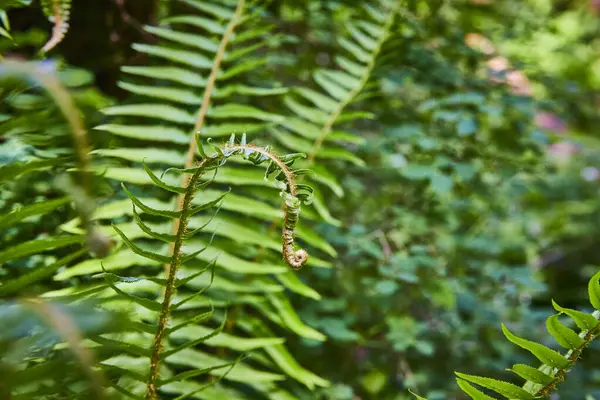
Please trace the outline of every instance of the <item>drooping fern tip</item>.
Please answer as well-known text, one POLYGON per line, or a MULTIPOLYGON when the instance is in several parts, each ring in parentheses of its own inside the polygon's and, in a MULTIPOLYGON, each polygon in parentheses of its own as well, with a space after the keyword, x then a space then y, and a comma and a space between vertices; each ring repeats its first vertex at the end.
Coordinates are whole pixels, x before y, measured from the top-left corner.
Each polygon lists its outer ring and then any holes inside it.
MULTIPOLYGON (((521 387, 511 383, 490 378, 465 374, 456 372, 458 386, 474 400, 494 400, 494 398, 484 393, 471 384, 474 384, 499 394, 508 399, 529 400, 548 397, 556 390, 559 383, 565 380, 569 372, 581 356, 583 351, 600 333, 600 271, 590 279, 588 286, 588 293, 591 305, 596 310, 590 314, 575 310, 562 307, 553 301, 553 306, 559 313, 549 317, 546 322, 546 326, 549 332, 560 346, 569 350, 564 355, 539 343, 521 338, 515 335, 502 323, 502 331, 508 340, 531 353, 543 364, 539 368, 523 364, 517 364, 508 370, 526 380, 525 384, 521 387), (558 318, 563 314, 571 318, 580 331, 579 333, 563 324, 558 318)), ((426 399, 410 391, 417 399, 422 400, 426 399)))

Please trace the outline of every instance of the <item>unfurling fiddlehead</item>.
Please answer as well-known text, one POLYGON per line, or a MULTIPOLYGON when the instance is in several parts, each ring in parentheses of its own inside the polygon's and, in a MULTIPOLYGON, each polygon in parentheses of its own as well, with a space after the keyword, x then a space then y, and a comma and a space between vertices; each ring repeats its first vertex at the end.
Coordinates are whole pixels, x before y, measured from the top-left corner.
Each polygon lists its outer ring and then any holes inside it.
POLYGON ((283 256, 287 264, 291 267, 296 270, 300 269, 308 260, 308 254, 304 249, 300 249, 294 252, 294 240, 296 224, 297 223, 300 211, 300 202, 296 196, 286 194, 285 198, 284 219, 284 223, 282 231, 283 251, 283 256))
MULTIPOLYGON (((276 179, 285 181, 285 187, 281 194, 284 199, 284 221, 282 231, 282 240, 283 244, 282 253, 284 261, 294 270, 299 270, 308 260, 308 254, 304 249, 294 250, 295 232, 302 202, 309 203, 312 193, 312 189, 305 185, 296 184, 293 173, 289 167, 295 159, 300 157, 304 158, 304 154, 293 154, 280 158, 271 152, 268 147, 263 148, 252 145, 240 144, 238 145, 232 144, 233 136, 232 139, 225 149, 233 151, 248 152, 255 152, 260 155, 254 163, 259 164, 269 158, 271 163, 267 170, 266 177, 278 168, 281 172, 277 175, 276 179), (303 192, 302 197, 298 197, 298 191, 299 187, 303 192)), ((246 142, 243 137, 242 142, 246 142)))

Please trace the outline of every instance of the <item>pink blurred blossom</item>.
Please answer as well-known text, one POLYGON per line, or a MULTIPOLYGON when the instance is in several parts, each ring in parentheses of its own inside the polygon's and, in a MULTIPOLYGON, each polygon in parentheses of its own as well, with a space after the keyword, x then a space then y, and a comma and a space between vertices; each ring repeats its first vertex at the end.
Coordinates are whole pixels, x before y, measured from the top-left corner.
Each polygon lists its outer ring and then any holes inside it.
POLYGON ((504 72, 509 69, 509 64, 508 60, 504 57, 500 56, 497 56, 489 60, 487 64, 490 69, 495 72, 504 72))
POLYGON ((566 164, 570 160, 573 155, 579 151, 579 148, 575 144, 570 142, 565 141, 557 143, 551 145, 548 151, 550 156, 555 163, 561 165, 566 164))
POLYGON ((561 119, 555 114, 548 112, 543 111, 536 114, 535 119, 536 125, 540 128, 552 131, 558 133, 564 133, 566 130, 566 125, 562 119, 561 119))

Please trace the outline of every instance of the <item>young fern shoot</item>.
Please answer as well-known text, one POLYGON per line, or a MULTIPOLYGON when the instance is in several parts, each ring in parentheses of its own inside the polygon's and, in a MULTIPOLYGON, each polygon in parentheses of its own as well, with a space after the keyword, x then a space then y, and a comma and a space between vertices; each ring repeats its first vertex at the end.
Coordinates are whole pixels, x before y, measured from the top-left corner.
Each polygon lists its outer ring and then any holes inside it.
POLYGON ((295 183, 294 174, 289 167, 296 158, 305 157, 302 153, 293 154, 280 158, 270 151, 269 147, 263 148, 252 145, 245 144, 245 136, 242 137, 242 143, 237 145, 233 143, 234 135, 231 136, 230 143, 224 148, 231 151, 242 151, 245 157, 248 152, 254 152, 260 155, 258 159, 261 160, 266 157, 270 161, 270 165, 267 170, 265 178, 279 167, 280 172, 275 179, 283 180, 285 185, 282 195, 284 198, 284 222, 282 232, 283 247, 282 252, 283 258, 288 265, 295 270, 299 270, 308 260, 308 254, 304 249, 294 250, 294 239, 296 226, 300 211, 301 203, 309 204, 311 199, 312 190, 309 186, 295 183), (299 187, 303 193, 298 198, 298 191, 299 187))
MULTIPOLYGON (((269 147, 260 147, 246 143, 246 136, 242 136, 241 143, 236 143, 233 134, 228 143, 221 147, 213 145, 215 153, 209 156, 202 147, 198 134, 197 139, 198 151, 202 157, 194 167, 181 169, 173 168, 169 170, 190 176, 185 187, 169 185, 144 165, 145 170, 156 185, 168 191, 184 195, 177 211, 153 209, 141 202, 123 185, 125 192, 132 200, 136 222, 145 233, 159 240, 172 243, 169 255, 165 256, 142 249, 135 244, 118 228, 114 227, 123 240, 135 254, 169 265, 167 277, 164 281, 164 295, 159 314, 151 349, 149 375, 146 388, 146 399, 153 400, 158 398, 158 390, 164 382, 160 380, 159 372, 162 361, 172 354, 176 353, 178 348, 165 352, 163 343, 170 332, 168 326, 170 314, 178 305, 171 303, 177 290, 177 274, 179 267, 204 251, 206 247, 190 254, 183 254, 182 249, 185 240, 190 239, 195 232, 188 231, 187 227, 192 216, 218 204, 225 195, 205 204, 193 205, 192 201, 196 193, 209 183, 202 180, 204 174, 212 171, 216 174, 219 167, 223 166, 230 157, 240 156, 256 165, 268 163, 265 174, 265 178, 274 174, 282 190, 281 194, 285 201, 285 220, 282 234, 283 242, 283 259, 294 269, 300 269, 306 262, 309 256, 305 250, 294 251, 294 240, 295 228, 301 205, 311 203, 312 189, 307 185, 296 184, 294 175, 301 171, 292 171, 290 167, 296 159, 305 157, 305 154, 291 154, 280 157, 273 153, 269 147), (143 222, 135 210, 136 206, 149 214, 176 219, 177 231, 172 235, 155 232, 143 222)), ((180 348, 190 347, 185 345, 180 348)))

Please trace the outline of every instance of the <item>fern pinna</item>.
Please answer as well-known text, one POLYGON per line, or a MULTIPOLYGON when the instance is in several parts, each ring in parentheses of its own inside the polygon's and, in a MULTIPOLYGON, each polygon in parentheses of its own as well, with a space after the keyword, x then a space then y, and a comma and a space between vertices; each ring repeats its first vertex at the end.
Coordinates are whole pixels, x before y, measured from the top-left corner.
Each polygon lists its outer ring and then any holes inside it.
MULTIPOLYGON (((522 387, 511 383, 490 378, 456 372, 458 386, 474 400, 494 400, 494 398, 484 393, 473 385, 477 385, 495 392, 508 399, 529 400, 540 398, 548 398, 557 388, 558 384, 566 378, 568 373, 582 355, 584 350, 600 333, 600 271, 589 280, 588 291, 590 302, 595 311, 590 314, 572 309, 562 307, 553 301, 553 306, 559 313, 549 317, 546 322, 546 327, 558 344, 569 351, 564 355, 541 344, 518 337, 508 330, 506 326, 502 323, 502 331, 508 340, 533 354, 543 364, 537 368, 523 364, 516 364, 509 370, 527 381, 522 387), (560 320, 562 314, 570 317, 579 329, 579 333, 563 324, 560 320)), ((415 395, 419 399, 426 399, 415 395)))

